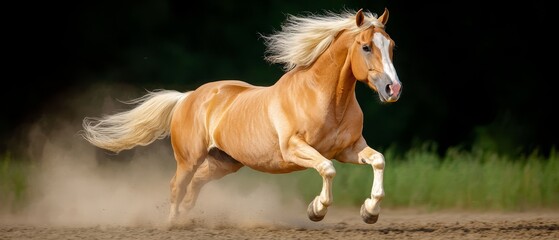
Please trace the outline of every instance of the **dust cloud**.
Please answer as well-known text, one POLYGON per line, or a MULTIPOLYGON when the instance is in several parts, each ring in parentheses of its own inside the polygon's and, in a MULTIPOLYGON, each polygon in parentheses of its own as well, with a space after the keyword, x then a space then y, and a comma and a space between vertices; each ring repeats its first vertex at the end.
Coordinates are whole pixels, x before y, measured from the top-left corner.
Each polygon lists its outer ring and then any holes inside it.
MULTIPOLYGON (((166 226, 169 209, 169 182, 175 172, 175 162, 168 138, 159 140, 148 146, 142 146, 116 154, 104 151, 91 145, 79 135, 82 117, 95 117, 113 113, 132 107, 120 104, 119 100, 125 100, 141 96, 142 92, 126 86, 115 88, 103 86, 84 91, 77 95, 68 95, 54 102, 45 115, 28 129, 29 143, 26 150, 33 163, 28 177, 27 200, 24 208, 15 214, 0 216, 0 222, 53 226, 101 226, 106 225, 129 226, 166 226), (136 94, 124 95, 122 89, 128 89, 136 94)), ((259 181, 258 177, 273 179, 273 175, 261 174, 251 180, 254 184, 246 185, 247 178, 241 176, 248 171, 255 171, 245 167, 238 172, 208 184, 203 188, 195 208, 185 216, 188 222, 210 226, 230 225, 243 226, 276 225, 280 224, 299 225, 309 224, 306 214, 306 204, 298 199, 282 200, 282 191, 270 181, 259 181)))

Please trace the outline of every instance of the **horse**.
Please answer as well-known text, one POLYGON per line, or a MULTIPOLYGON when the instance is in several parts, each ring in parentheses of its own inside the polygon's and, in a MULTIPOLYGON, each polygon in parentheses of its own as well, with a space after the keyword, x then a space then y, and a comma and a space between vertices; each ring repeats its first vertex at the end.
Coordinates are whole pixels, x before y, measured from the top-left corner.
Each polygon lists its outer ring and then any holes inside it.
POLYGON ((381 15, 362 10, 345 10, 340 13, 329 12, 305 16, 288 15, 280 30, 262 37, 267 47, 264 58, 273 64, 283 64, 284 74, 271 86, 256 86, 240 80, 218 80, 202 84, 194 90, 180 92, 175 90, 157 89, 127 103, 136 105, 132 109, 101 117, 84 117, 82 135, 92 145, 115 153, 141 145, 145 146, 157 140, 169 136, 176 162, 176 171, 170 182, 170 202, 169 221, 174 222, 194 207, 200 191, 206 183, 236 172, 244 166, 266 173, 281 174, 313 168, 321 175, 323 183, 321 191, 308 205, 307 214, 311 221, 321 221, 325 216, 329 206, 333 203, 332 182, 336 174, 333 161, 372 166, 374 176, 370 198, 366 198, 360 209, 360 214, 364 222, 369 224, 377 222, 380 211, 380 204, 384 196, 383 179, 385 160, 384 155, 368 146, 362 134, 363 124, 363 113, 356 98, 355 89, 358 81, 365 84, 378 94, 381 104, 397 102, 401 94, 402 86, 393 64, 393 50, 395 43, 384 29, 390 14, 386 7, 381 15))

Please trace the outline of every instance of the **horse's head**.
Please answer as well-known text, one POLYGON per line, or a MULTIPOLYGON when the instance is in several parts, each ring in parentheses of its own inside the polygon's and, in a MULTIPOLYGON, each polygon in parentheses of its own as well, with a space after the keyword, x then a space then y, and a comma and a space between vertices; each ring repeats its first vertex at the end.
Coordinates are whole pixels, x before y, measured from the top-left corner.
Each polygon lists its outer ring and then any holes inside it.
MULTIPOLYGON (((395 43, 385 31, 384 28, 389 16, 388 10, 385 8, 384 13, 377 20, 382 23, 382 27, 372 25, 357 35, 349 51, 352 69, 354 75, 357 80, 365 83, 379 94, 379 97, 382 102, 394 102, 398 100, 401 93, 401 85, 392 62, 393 56, 393 50, 395 43)), ((359 28, 367 21, 361 9, 356 14, 356 23, 359 28)))

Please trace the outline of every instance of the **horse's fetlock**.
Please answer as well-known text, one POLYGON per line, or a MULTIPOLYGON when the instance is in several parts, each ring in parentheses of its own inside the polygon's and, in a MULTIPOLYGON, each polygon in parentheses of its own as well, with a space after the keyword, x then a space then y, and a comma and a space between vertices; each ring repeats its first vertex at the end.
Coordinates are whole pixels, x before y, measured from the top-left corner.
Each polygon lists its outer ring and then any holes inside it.
POLYGON ((372 194, 373 199, 378 200, 376 201, 380 201, 384 198, 385 194, 384 191, 380 191, 372 194))
POLYGON ((378 154, 373 156, 372 166, 376 169, 384 169, 385 167, 385 160, 383 155, 379 153, 378 154))

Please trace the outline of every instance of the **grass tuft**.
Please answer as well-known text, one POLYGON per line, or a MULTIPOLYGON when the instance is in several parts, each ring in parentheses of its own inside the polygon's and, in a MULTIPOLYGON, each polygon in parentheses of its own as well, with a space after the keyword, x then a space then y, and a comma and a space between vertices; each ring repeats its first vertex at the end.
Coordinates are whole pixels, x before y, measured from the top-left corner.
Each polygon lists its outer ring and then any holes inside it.
POLYGON ((27 167, 25 163, 13 159, 10 153, 5 153, 0 158, 0 212, 7 211, 12 212, 20 210, 24 205, 28 181, 26 173, 27 171, 27 167))

